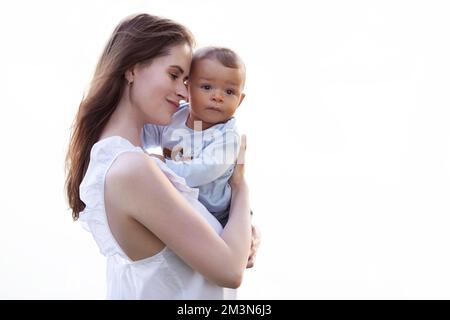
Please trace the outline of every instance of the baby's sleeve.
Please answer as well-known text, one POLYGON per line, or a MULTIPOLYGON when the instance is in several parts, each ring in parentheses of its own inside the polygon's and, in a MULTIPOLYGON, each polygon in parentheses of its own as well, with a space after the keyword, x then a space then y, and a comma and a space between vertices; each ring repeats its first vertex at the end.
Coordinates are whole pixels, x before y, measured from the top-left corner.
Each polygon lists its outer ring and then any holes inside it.
POLYGON ((161 126, 152 124, 145 124, 144 127, 142 135, 142 141, 144 149, 152 148, 161 146, 162 140, 162 136, 163 128, 165 127, 161 126))
POLYGON ((198 187, 212 182, 226 173, 229 169, 234 167, 237 157, 237 153, 239 149, 239 134, 235 133, 223 135, 223 139, 219 139, 208 145, 203 149, 199 157, 185 161, 180 161, 166 160, 167 166, 178 175, 185 178, 187 184, 191 187, 198 187))

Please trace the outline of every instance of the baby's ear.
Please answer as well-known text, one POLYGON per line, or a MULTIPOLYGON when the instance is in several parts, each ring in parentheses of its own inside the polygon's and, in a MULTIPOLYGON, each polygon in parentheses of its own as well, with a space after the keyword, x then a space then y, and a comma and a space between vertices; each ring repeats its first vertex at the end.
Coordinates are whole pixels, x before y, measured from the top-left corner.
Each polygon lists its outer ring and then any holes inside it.
POLYGON ((238 106, 239 107, 242 102, 243 101, 245 97, 245 93, 242 93, 241 96, 238 106))

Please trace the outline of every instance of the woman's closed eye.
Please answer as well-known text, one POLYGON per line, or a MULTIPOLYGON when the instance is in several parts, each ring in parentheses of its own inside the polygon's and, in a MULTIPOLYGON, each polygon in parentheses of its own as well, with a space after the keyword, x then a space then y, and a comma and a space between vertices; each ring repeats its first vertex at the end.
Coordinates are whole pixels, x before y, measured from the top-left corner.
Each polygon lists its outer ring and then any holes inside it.
POLYGON ((178 79, 179 76, 177 74, 171 73, 170 74, 170 78, 171 76, 172 80, 174 80, 178 79))

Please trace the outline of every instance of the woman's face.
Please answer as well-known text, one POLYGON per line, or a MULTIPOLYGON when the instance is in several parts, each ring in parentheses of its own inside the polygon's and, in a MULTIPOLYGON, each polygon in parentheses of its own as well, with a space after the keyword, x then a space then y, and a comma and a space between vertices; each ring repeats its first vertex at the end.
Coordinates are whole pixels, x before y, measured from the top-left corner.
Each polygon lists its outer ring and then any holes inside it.
POLYGON ((130 89, 130 97, 132 104, 140 110, 144 119, 144 123, 149 123, 163 125, 170 123, 172 115, 177 111, 180 99, 187 100, 187 94, 186 82, 189 72, 192 55, 192 51, 188 44, 180 44, 170 48, 168 55, 155 58, 150 64, 137 66, 133 70, 133 83, 130 89))

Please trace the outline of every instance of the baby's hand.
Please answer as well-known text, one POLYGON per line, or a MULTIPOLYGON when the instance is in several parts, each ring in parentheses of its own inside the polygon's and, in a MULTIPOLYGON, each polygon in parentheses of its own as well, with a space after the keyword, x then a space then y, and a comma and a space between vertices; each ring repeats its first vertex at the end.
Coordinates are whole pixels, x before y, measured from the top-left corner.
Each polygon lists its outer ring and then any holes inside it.
POLYGON ((192 159, 192 157, 187 156, 183 156, 180 161, 186 162, 187 161, 191 161, 192 159))
POLYGON ((150 156, 160 159, 162 162, 165 162, 165 158, 161 155, 155 154, 152 153, 152 154, 149 153, 150 156))

